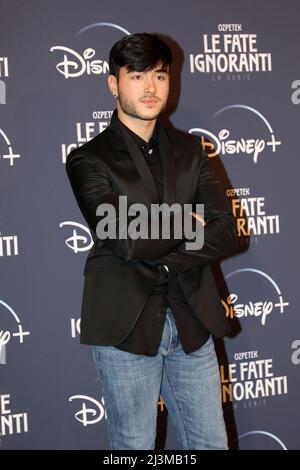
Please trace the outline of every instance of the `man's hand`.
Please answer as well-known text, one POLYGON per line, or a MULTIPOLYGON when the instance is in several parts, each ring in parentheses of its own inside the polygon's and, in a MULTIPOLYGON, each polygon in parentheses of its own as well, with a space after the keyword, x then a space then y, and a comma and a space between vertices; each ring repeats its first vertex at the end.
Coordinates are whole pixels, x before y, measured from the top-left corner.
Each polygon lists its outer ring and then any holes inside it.
POLYGON ((201 217, 203 216, 201 216, 195 212, 191 212, 190 215, 191 215, 199 221, 202 222, 203 226, 207 224, 206 223, 204 219, 201 217))
MULTIPOLYGON (((183 254, 178 252, 176 246, 170 253, 154 260, 156 265, 163 265, 169 274, 169 282, 177 275, 178 271, 179 271, 187 267, 184 265, 185 257, 183 254)), ((195 212, 193 211, 189 213, 194 217, 195 221, 192 227, 193 231, 196 231, 197 221, 201 223, 204 227, 206 224, 204 218, 195 212)))

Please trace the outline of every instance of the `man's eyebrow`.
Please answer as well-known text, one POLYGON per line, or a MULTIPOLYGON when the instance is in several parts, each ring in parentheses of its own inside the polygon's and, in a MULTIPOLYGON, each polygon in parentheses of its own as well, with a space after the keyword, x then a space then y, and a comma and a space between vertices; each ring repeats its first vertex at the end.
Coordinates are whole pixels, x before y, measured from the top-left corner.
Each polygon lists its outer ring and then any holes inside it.
MULTIPOLYGON (((168 73, 168 70, 165 68, 161 68, 157 69, 154 69, 154 72, 161 73, 161 72, 168 73)), ((134 71, 136 70, 131 71, 127 70, 126 72, 127 74, 142 73, 147 73, 144 71, 134 71)))

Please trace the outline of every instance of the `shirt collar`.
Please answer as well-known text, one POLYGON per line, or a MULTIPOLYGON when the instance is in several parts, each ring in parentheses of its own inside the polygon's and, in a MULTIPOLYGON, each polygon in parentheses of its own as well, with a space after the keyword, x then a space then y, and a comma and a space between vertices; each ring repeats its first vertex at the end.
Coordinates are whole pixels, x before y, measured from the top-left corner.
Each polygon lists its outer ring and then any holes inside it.
POLYGON ((157 120, 153 131, 151 138, 150 136, 149 142, 146 141, 138 135, 122 122, 118 117, 116 111, 116 117, 121 125, 125 128, 128 133, 132 136, 136 143, 142 151, 144 151, 156 146, 158 141, 157 124, 157 120))

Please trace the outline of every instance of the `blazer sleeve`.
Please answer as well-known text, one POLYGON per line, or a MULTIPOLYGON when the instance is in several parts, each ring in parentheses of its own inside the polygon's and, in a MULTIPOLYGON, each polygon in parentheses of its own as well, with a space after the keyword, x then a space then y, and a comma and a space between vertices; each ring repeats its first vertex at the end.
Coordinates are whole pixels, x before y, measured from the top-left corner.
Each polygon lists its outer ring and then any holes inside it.
MULTIPOLYGON (((97 207, 101 204, 107 203, 112 205, 115 209, 116 213, 116 217, 115 221, 117 229, 116 233, 118 237, 120 220, 119 213, 119 195, 113 191, 109 171, 98 157, 89 153, 70 152, 66 161, 66 171, 75 197, 82 214, 91 230, 96 233, 96 226, 102 217, 96 215, 97 207)), ((102 239, 103 243, 113 252, 126 260, 153 260, 169 252, 185 238, 174 238, 174 214, 171 213, 170 222, 170 238, 166 239, 162 238, 161 231, 158 239, 144 238, 133 239, 128 236, 124 239, 120 238, 110 238, 102 239)), ((147 215, 148 228, 151 226, 151 216, 147 215)), ((127 226, 135 217, 127 216, 127 226)), ((160 231, 163 224, 159 224, 160 231)))
MULTIPOLYGON (((216 259, 225 257, 231 255, 237 251, 239 246, 238 235, 236 227, 236 223, 231 209, 230 202, 226 195, 213 167, 211 159, 197 140, 197 144, 201 150, 201 157, 202 161, 198 175, 196 188, 195 203, 204 204, 204 219, 206 223, 201 229, 204 230, 204 242, 201 249, 189 250, 185 249, 185 241, 181 242, 170 253, 155 260, 156 264, 165 264, 173 269, 173 273, 183 272, 197 266, 202 266, 216 259)), ((201 222, 196 221, 196 228, 202 226, 201 222)))

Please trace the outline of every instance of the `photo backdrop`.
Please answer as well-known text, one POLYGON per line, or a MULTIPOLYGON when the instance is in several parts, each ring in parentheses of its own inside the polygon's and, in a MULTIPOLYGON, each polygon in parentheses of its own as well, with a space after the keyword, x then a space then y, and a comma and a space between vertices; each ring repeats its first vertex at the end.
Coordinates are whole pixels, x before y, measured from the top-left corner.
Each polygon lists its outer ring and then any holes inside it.
MULTIPOLYGON (((298 227, 300 70, 299 65, 299 2, 291 0, 256 1, 216 0, 167 1, 43 0, 0 0, 0 270, 0 449, 107 449, 105 405, 89 346, 79 345, 80 315, 84 263, 93 240, 74 198, 64 167, 67 154, 104 130, 108 125, 115 103, 107 88, 108 54, 113 44, 127 34, 138 32, 160 33, 174 49, 175 64, 167 120, 175 127, 197 135, 216 166, 235 215, 242 248, 240 253, 214 266, 220 285, 220 300, 233 326, 234 335, 216 343, 219 358, 224 410, 231 449, 299 449, 299 392, 300 348, 298 227)), ((180 447, 162 399, 158 404, 159 448, 176 449, 180 447)))

